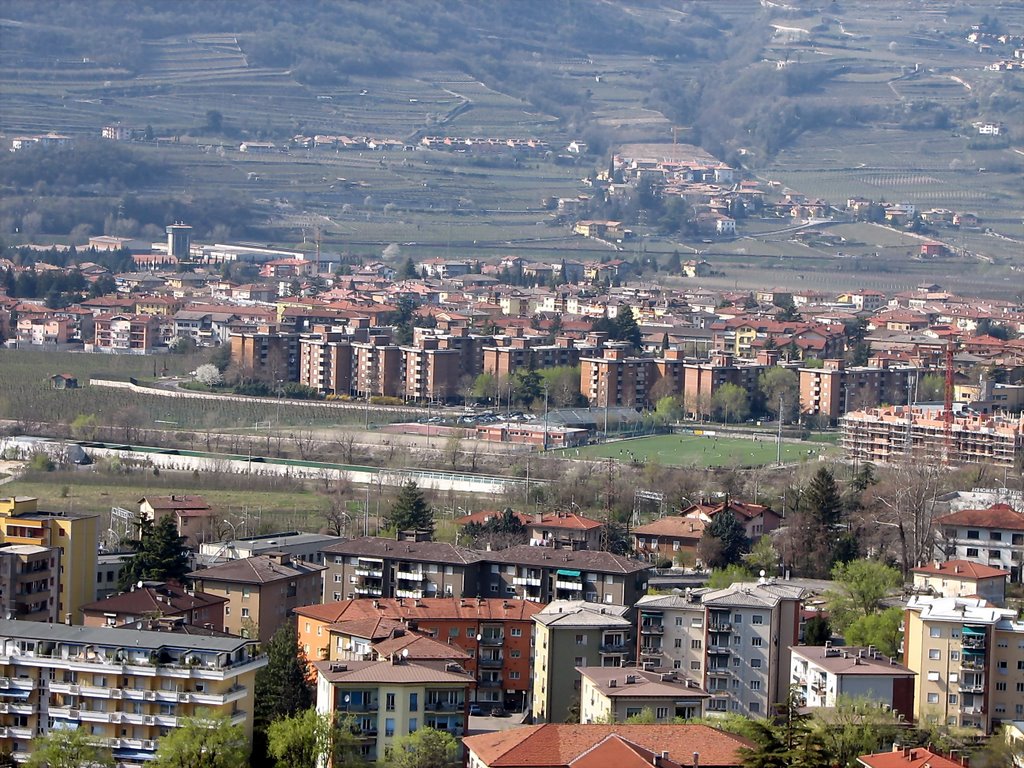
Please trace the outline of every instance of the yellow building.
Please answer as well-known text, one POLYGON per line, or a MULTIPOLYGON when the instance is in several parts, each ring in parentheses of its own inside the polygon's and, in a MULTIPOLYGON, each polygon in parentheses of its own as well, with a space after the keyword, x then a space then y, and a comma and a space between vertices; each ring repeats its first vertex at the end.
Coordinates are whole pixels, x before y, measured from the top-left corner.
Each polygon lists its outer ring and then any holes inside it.
POLYGON ((904 641, 906 666, 917 673, 914 703, 916 721, 976 729, 989 734, 1003 723, 1022 719, 1024 715, 1024 623, 1016 621, 1016 611, 992 607, 984 599, 975 597, 940 598, 913 596, 907 606, 904 641))
POLYGON ((129 629, 99 628, 0 620, 0 751, 13 754, 19 762, 29 757, 34 737, 57 728, 83 728, 109 746, 120 768, 141 766, 154 757, 158 740, 180 725, 181 719, 199 714, 229 715, 233 724, 242 725, 251 740, 254 680, 257 670, 266 665, 266 657, 256 655, 258 643, 240 638, 129 629))
POLYGON ((321 713, 335 712, 353 716, 362 744, 363 758, 372 761, 386 761, 394 739, 407 735, 424 726, 445 731, 459 739, 464 733, 467 713, 467 691, 475 680, 459 664, 450 662, 414 662, 396 653, 390 659, 371 661, 324 661, 313 664, 317 671, 316 708, 321 713))
POLYGON ((0 544, 23 544, 57 548, 59 552, 58 576, 59 592, 57 611, 58 622, 81 623, 80 606, 95 601, 95 588, 97 568, 98 517, 94 515, 38 511, 38 499, 30 497, 0 498, 0 544))

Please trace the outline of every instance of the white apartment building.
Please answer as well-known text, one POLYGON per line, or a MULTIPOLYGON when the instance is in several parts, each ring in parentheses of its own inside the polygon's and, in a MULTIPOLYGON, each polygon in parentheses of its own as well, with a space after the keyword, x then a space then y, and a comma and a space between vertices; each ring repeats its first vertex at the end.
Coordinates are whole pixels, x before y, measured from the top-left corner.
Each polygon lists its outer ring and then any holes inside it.
POLYGON ((937 546, 944 554, 947 559, 961 559, 1004 570, 1009 571, 1011 582, 1020 583, 1024 580, 1024 514, 1008 504, 996 503, 986 509, 963 509, 937 518, 935 524, 939 533, 937 546))
POLYGON ((824 646, 795 646, 791 648, 791 680, 806 708, 835 707, 840 698, 869 699, 901 714, 909 721, 913 718, 914 672, 894 659, 880 654, 872 645, 865 648, 853 647, 833 648, 829 642, 824 646))
POLYGON ((704 680, 704 640, 705 608, 701 601, 701 595, 708 590, 692 590, 687 593, 676 595, 646 595, 635 604, 639 615, 637 658, 640 665, 651 665, 679 670, 689 677, 698 680, 704 680))
POLYGON ((801 600, 804 594, 803 588, 788 584, 767 581, 756 583, 737 583, 725 589, 709 591, 701 596, 705 611, 705 669, 704 688, 713 696, 706 707, 709 713, 736 713, 750 717, 763 717, 769 714, 771 705, 788 699, 791 668, 790 646, 797 644, 801 600))
POLYGON ((181 719, 204 713, 227 716, 251 738, 255 674, 268 660, 257 654, 258 644, 252 640, 169 632, 0 620, 0 749, 22 762, 30 755, 34 738, 58 728, 81 728, 110 748, 118 768, 140 768, 154 757, 159 739, 180 725, 181 719))

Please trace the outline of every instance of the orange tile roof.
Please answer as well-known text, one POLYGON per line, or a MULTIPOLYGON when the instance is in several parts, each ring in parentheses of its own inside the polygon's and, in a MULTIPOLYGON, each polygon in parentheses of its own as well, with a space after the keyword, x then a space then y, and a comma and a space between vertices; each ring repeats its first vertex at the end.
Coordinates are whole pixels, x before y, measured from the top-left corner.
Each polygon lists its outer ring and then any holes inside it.
POLYGON ((993 505, 987 509, 971 509, 958 511, 941 517, 936 520, 937 525, 967 525, 985 528, 994 528, 1016 530, 1024 530, 1024 515, 1006 504, 999 503, 993 505))
POLYGON ((953 560, 942 563, 936 563, 913 569, 913 573, 947 576, 956 576, 966 579, 973 579, 1004 578, 1009 575, 1008 571, 965 560, 953 560))
POLYGON ((623 739, 613 733, 597 745, 574 760, 570 764, 572 768, 607 768, 612 765, 618 768, 650 768, 654 764, 660 768, 679 768, 679 762, 661 759, 660 754, 641 747, 623 739))
POLYGON ((706 522, 696 517, 682 517, 675 514, 632 529, 631 533, 635 535, 654 535, 688 539, 698 539, 702 537, 706 522))
POLYGON ((411 620, 508 621, 530 621, 544 606, 534 602, 516 599, 440 598, 407 599, 402 601, 393 598, 376 600, 362 599, 346 600, 330 604, 305 606, 294 609, 297 615, 333 624, 346 620, 370 619, 380 616, 401 621, 411 620))
POLYGON ((513 729, 508 731, 464 737, 465 744, 488 768, 560 768, 571 765, 575 760, 613 734, 644 749, 657 753, 668 752, 669 760, 691 765, 694 751, 700 754, 700 765, 706 768, 732 768, 741 764, 740 748, 753 746, 745 740, 706 725, 659 725, 546 724, 513 729))
POLYGON ((893 751, 860 756, 857 760, 867 768, 924 768, 928 766, 932 768, 963 768, 961 763, 932 752, 924 748, 910 748, 893 751))

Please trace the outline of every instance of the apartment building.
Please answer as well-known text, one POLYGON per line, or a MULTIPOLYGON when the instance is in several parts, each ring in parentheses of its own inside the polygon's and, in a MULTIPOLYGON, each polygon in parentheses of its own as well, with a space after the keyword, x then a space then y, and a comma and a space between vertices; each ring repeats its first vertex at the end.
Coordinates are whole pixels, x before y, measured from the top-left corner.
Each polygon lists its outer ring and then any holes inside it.
POLYGON ((675 564, 691 566, 697 562, 697 549, 705 527, 705 522, 697 517, 684 517, 680 515, 669 515, 649 523, 634 528, 630 531, 634 552, 654 563, 667 560, 675 564))
POLYGON ((94 344, 95 351, 128 354, 147 354, 159 343, 159 322, 157 318, 147 315, 125 314, 102 314, 95 317, 94 344))
POLYGON ((58 562, 60 553, 56 548, 26 544, 0 545, 0 618, 53 623, 58 620, 59 582, 58 562))
POLYGON ((562 366, 572 367, 580 363, 581 358, 596 356, 600 353, 604 342, 602 335, 590 335, 582 341, 567 337, 558 337, 553 344, 545 343, 547 338, 543 336, 529 337, 506 337, 493 339, 493 346, 488 345, 482 346, 481 372, 489 373, 499 379, 505 380, 510 375, 520 370, 531 369, 538 369, 562 366))
POLYGON ((824 646, 791 646, 791 681, 804 707, 810 708, 835 707, 840 697, 869 700, 902 715, 909 721, 914 720, 914 672, 894 659, 880 654, 873 646, 833 648, 829 642, 824 646))
POLYGON ((55 548, 60 555, 53 573, 58 586, 57 620, 73 623, 81 623, 80 611, 81 606, 94 600, 97 568, 98 517, 93 515, 42 511, 38 509, 38 499, 31 497, 0 498, 0 544, 28 545, 55 548))
POLYGON ((582 684, 579 667, 620 667, 633 657, 632 622, 627 616, 630 610, 626 605, 602 605, 580 601, 556 600, 534 615, 534 655, 532 690, 532 714, 535 722, 565 722, 572 706, 580 700, 582 684))
MULTIPOLYGON (((599 549, 604 528, 604 523, 575 513, 559 511, 528 514, 518 512, 514 513, 526 529, 532 546, 536 546, 571 549, 599 549)), ((500 517, 502 513, 491 510, 484 510, 455 520, 460 527, 472 523, 485 524, 490 520, 500 517)))
POLYGON ((378 537, 362 537, 336 543, 322 548, 326 570, 324 575, 323 600, 327 602, 364 597, 378 598, 470 597, 478 594, 482 553, 447 543, 428 541, 402 541, 378 537))
POLYGON ((1024 514, 1008 504, 996 503, 985 509, 964 509, 936 518, 935 524, 939 534, 937 546, 948 557, 1010 572, 1011 583, 1022 583, 1024 579, 1024 514))
POLYGON ((875 408, 849 412, 840 419, 843 447, 848 457, 867 462, 889 462, 912 456, 919 460, 932 461, 946 460, 953 464, 987 464, 999 467, 1012 468, 1024 449, 1024 418, 974 414, 955 414, 949 426, 949 445, 946 444, 946 425, 941 411, 896 406, 875 408))
POLYGON ((616 343, 603 346, 603 357, 586 357, 580 359, 580 389, 592 407, 612 407, 616 406, 637 407, 651 405, 651 391, 656 392, 659 397, 682 394, 684 387, 684 360, 681 350, 669 349, 662 358, 629 356, 625 345, 616 343))
POLYGON ((913 585, 916 591, 926 592, 939 597, 981 597, 993 605, 1000 606, 1005 605, 1005 594, 1007 579, 1010 575, 1009 571, 965 560, 951 560, 946 562, 936 561, 932 564, 913 569, 913 585))
POLYGON ((158 740, 180 725, 183 719, 205 713, 229 715, 231 723, 242 726, 251 740, 255 673, 267 663, 254 641, 239 638, 128 629, 98 628, 0 620, 0 749, 22 763, 31 754, 34 739, 54 729, 82 728, 112 750, 117 765, 138 768, 154 758, 158 740))
POLYGON ((696 418, 708 416, 712 410, 712 400, 717 390, 726 384, 732 384, 738 386, 752 396, 758 391, 759 376, 769 367, 776 365, 778 361, 778 353, 773 351, 761 351, 754 362, 737 363, 733 355, 726 352, 714 351, 707 362, 688 362, 684 364, 682 393, 684 398, 684 408, 689 415, 696 418))
POLYGON ((365 760, 386 762, 393 741, 424 727, 446 731, 458 739, 464 734, 467 714, 467 694, 473 678, 455 662, 413 662, 396 655, 386 660, 373 661, 317 662, 316 707, 318 712, 348 714, 354 717, 361 745, 361 754, 365 760))
POLYGON ((23 316, 18 319, 16 330, 16 335, 18 346, 41 346, 62 347, 68 345, 74 340, 75 330, 70 319, 57 317, 41 316, 23 316))
POLYGON ((296 609, 299 644, 309 660, 341 660, 363 657, 374 650, 374 639, 385 639, 395 628, 402 627, 410 633, 424 635, 459 650, 468 657, 463 664, 474 680, 472 695, 474 701, 517 711, 524 709, 531 686, 533 619, 542 606, 522 600, 445 598, 399 599, 348 600, 320 605, 304 606, 296 609))
POLYGON ((351 334, 338 332, 324 332, 312 334, 304 334, 300 337, 298 349, 299 359, 299 383, 326 394, 347 395, 353 391, 353 354, 351 334))
MULTIPOLYGON (((805 591, 800 587, 772 581, 762 581, 757 583, 736 583, 725 589, 708 591, 700 596, 705 609, 704 635, 702 639, 705 649, 704 687, 714 697, 708 704, 708 712, 737 713, 749 717, 763 717, 769 714, 771 705, 787 700, 790 686, 791 655, 790 646, 797 644, 801 601, 805 591)), ((641 634, 644 618, 641 612, 641 634)))
POLYGON ((658 768, 737 768, 743 764, 743 750, 752 746, 748 741, 706 725, 623 725, 550 723, 470 736, 463 740, 468 753, 468 768, 556 768, 617 766, 624 768, 651 766, 658 768))
POLYGON ((768 506, 744 501, 729 497, 720 502, 704 499, 681 510, 680 514, 685 517, 695 517, 709 524, 716 515, 725 512, 730 513, 743 524, 746 537, 755 543, 762 535, 770 533, 778 528, 782 520, 781 516, 768 506))
POLYGON ((185 537, 186 546, 197 548, 202 543, 215 538, 216 520, 215 512, 202 496, 189 494, 163 496, 147 496, 138 500, 140 515, 155 525, 166 516, 173 516, 179 536, 185 537))
POLYGON ((671 723, 677 718, 688 720, 701 717, 709 694, 701 689, 698 681, 672 669, 659 668, 649 665, 642 668, 630 667, 611 668, 603 667, 582 667, 577 670, 581 674, 580 723, 625 723, 628 718, 638 716, 649 710, 657 723, 671 723))
POLYGON ((408 347, 401 347, 402 358, 401 363, 402 390, 400 396, 407 400, 440 402, 444 402, 459 395, 461 381, 464 373, 461 367, 462 355, 458 350, 441 348, 437 338, 427 337, 421 340, 420 346, 408 347))
POLYGON ((646 595, 637 602, 638 622, 636 658, 640 664, 681 670, 690 678, 703 681, 705 662, 705 610, 700 597, 707 590, 690 590, 683 594, 646 595))
POLYGON ((975 729, 990 734, 1003 723, 1024 718, 1024 623, 1017 621, 1016 611, 990 606, 984 599, 968 597, 944 598, 913 596, 908 603, 905 616, 904 655, 907 666, 917 674, 914 698, 916 720, 975 729))
POLYGON ((158 620, 169 620, 218 632, 224 632, 224 609, 228 599, 186 589, 175 584, 159 582, 139 582, 128 591, 82 606, 83 625, 93 627, 133 627, 139 622, 147 623, 158 620))
POLYGON ((909 366, 889 366, 888 361, 875 359, 866 366, 847 367, 844 360, 838 359, 824 360, 823 368, 799 368, 800 408, 801 413, 810 416, 819 416, 833 421, 849 411, 908 402, 915 399, 914 390, 919 380, 927 371, 921 368, 909 366))
POLYGON ((293 609, 320 601, 322 593, 322 574, 324 566, 293 560, 289 554, 277 552, 228 562, 192 572, 188 576, 193 581, 196 591, 207 593, 214 598, 226 598, 227 602, 224 608, 224 630, 232 634, 259 639, 262 644, 268 642, 276 631, 291 615, 293 609))
POLYGON ((273 382, 282 381, 294 381, 298 379, 299 361, 299 333, 283 332, 275 325, 264 325, 231 332, 229 336, 232 364, 247 377, 273 382))
POLYGON ((633 605, 646 592, 651 563, 596 550, 571 550, 525 545, 483 553, 479 573, 478 594, 487 597, 519 598, 544 603, 556 600, 579 600, 610 605, 633 605))

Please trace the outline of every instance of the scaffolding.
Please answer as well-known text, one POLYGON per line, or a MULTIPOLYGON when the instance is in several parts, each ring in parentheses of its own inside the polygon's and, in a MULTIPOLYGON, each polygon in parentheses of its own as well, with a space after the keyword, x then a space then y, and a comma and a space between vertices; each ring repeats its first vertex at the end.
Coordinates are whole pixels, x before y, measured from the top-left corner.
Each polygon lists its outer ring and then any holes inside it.
POLYGON ((850 412, 841 419, 842 445, 848 457, 857 461, 885 463, 911 456, 938 461, 948 460, 949 464, 987 464, 1012 468, 1024 449, 1024 417, 1013 417, 982 415, 957 415, 949 419, 944 412, 897 406, 850 412))

